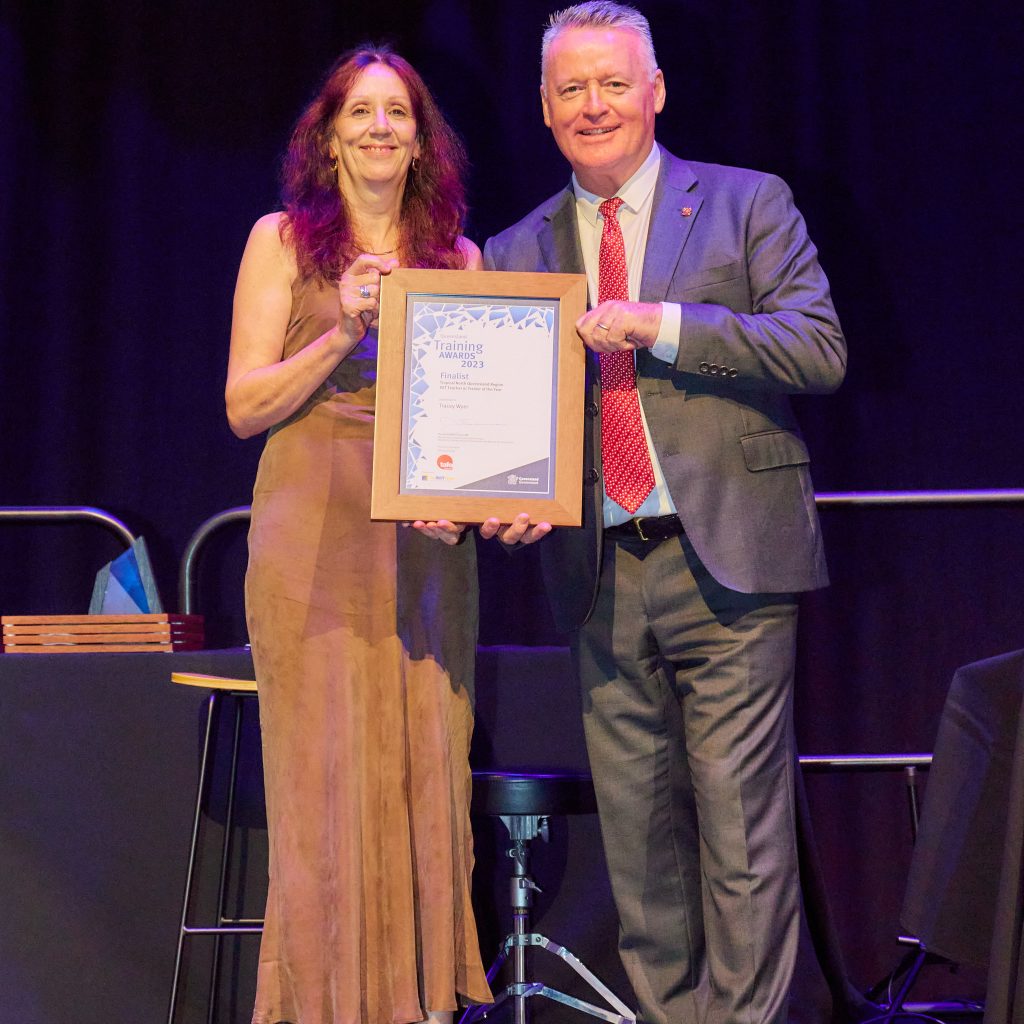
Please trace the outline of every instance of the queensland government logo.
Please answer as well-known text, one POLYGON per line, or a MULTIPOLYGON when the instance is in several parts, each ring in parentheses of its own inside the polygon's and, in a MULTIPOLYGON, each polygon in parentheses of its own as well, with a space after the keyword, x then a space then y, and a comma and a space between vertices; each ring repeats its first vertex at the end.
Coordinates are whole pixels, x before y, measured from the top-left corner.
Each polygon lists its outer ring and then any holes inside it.
POLYGON ((512 487, 521 486, 539 486, 539 477, 530 477, 522 476, 512 473, 507 475, 507 484, 512 487))

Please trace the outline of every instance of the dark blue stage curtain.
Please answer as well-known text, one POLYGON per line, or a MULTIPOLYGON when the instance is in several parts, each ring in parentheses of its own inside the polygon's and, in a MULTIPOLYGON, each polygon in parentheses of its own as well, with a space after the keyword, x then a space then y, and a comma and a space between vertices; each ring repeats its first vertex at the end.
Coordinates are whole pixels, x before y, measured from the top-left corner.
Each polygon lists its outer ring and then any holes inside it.
MULTIPOLYGON (((335 54, 365 39, 390 39, 422 72, 465 141, 472 163, 470 236, 480 243, 568 182, 568 172, 539 116, 539 35, 551 0, 383 2, 315 0, 148 4, 125 0, 7 0, 0 8, 0 505, 95 504, 117 513, 148 540, 165 604, 174 608, 178 560, 195 525, 219 510, 248 502, 261 442, 235 440, 225 422, 222 397, 235 270, 251 224, 277 203, 276 167, 292 122, 335 54)), ((1021 250, 1019 13, 983 14, 914 3, 638 0, 650 18, 669 93, 658 136, 677 155, 774 171, 789 180, 820 251, 850 346, 850 376, 839 395, 799 402, 819 491, 1024 486, 1020 420, 1024 341, 1018 307, 1021 250)), ((805 753, 930 750, 948 683, 956 666, 1020 647, 1024 639, 1024 508, 959 511, 827 510, 823 513, 834 586, 805 600, 798 700, 800 742, 805 753)), ((856 982, 866 986, 892 965, 910 843, 899 777, 816 778, 808 786, 845 953, 856 982)), ((95 571, 117 552, 113 541, 90 528, 0 525, 0 613, 84 611, 95 571)), ((484 642, 556 643, 531 556, 508 560, 489 547, 482 555, 484 642)), ((235 526, 212 545, 200 568, 201 601, 213 644, 245 642, 241 600, 245 531, 235 526)), ((942 994, 965 981, 940 975, 942 994)))

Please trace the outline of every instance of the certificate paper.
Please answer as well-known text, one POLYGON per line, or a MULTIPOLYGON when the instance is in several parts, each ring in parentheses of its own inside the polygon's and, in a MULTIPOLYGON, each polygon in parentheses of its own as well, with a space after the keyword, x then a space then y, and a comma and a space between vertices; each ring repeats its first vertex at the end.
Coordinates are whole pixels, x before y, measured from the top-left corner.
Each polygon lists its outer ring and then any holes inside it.
POLYGON ((406 403, 401 493, 439 494, 454 491, 479 494, 553 496, 553 470, 557 431, 553 402, 557 381, 558 303, 550 299, 516 303, 497 300, 409 293, 406 320, 412 327, 405 368, 406 403))
POLYGON ((399 268, 382 277, 370 515, 375 520, 481 522, 494 516, 506 523, 523 513, 554 526, 580 526, 582 515, 585 350, 573 327, 586 308, 587 287, 585 275, 399 268))

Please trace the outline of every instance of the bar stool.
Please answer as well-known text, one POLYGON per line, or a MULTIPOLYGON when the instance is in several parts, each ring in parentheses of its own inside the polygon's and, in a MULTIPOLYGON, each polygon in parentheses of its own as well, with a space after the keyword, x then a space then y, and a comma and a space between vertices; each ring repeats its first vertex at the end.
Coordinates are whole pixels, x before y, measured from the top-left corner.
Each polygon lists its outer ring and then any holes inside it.
POLYGON ((549 816, 594 813, 597 809, 592 778, 584 774, 527 774, 496 772, 473 772, 472 810, 476 813, 499 817, 509 832, 511 844, 507 852, 512 862, 510 897, 513 919, 512 929, 487 974, 489 984, 512 955, 512 981, 497 995, 493 1004, 472 1006, 460 1018, 459 1024, 470 1024, 485 1017, 508 999, 513 999, 513 1017, 515 1024, 528 1024, 527 998, 542 996, 613 1024, 635 1024, 635 1014, 570 951, 540 934, 530 930, 530 908, 533 904, 533 891, 541 891, 529 873, 529 842, 538 837, 547 842, 549 816), (591 986, 608 1004, 609 1009, 575 998, 541 983, 527 980, 527 947, 538 947, 560 958, 591 986))
POLYGON ((202 746, 196 799, 168 1015, 168 1024, 173 1024, 179 994, 185 938, 197 935, 211 935, 215 937, 207 1011, 208 1024, 214 1023, 220 964, 220 937, 227 935, 260 934, 263 929, 263 919, 228 917, 226 911, 227 883, 230 861, 244 702, 257 697, 257 685, 254 680, 231 678, 195 673, 175 672, 170 676, 173 683, 204 688, 210 691, 202 746), (221 851, 215 923, 211 925, 189 925, 189 914, 201 829, 202 810, 207 798, 215 753, 213 738, 221 707, 225 699, 232 699, 234 711, 230 766, 223 842, 221 851))

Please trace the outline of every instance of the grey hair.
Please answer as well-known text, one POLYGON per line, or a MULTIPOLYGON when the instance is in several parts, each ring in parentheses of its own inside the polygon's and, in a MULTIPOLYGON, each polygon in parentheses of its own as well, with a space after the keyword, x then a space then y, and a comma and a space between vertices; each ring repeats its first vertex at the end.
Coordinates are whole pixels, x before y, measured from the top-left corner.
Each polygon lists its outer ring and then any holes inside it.
POLYGON ((552 42, 564 30, 575 28, 616 28, 634 30, 641 39, 643 55, 649 75, 653 77, 658 68, 650 27, 647 18, 633 7, 610 0, 587 0, 551 14, 542 38, 541 67, 541 77, 543 82, 545 65, 552 42))

